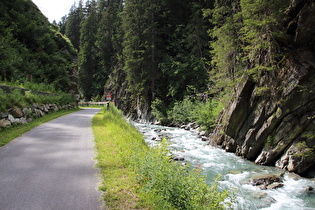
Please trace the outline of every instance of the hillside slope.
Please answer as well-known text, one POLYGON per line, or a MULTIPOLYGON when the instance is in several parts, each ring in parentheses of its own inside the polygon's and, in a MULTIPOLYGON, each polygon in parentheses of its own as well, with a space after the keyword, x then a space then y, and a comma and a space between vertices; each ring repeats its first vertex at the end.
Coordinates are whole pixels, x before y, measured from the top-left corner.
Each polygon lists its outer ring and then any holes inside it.
POLYGON ((76 56, 76 52, 73 47, 70 41, 59 32, 58 26, 51 24, 48 20, 31 0, 19 0, 11 1, 5 0, 0 2, 0 80, 21 83, 28 81, 36 83, 52 84, 57 90, 67 91, 71 90, 76 91, 75 77, 76 73, 75 65, 73 61, 76 56))

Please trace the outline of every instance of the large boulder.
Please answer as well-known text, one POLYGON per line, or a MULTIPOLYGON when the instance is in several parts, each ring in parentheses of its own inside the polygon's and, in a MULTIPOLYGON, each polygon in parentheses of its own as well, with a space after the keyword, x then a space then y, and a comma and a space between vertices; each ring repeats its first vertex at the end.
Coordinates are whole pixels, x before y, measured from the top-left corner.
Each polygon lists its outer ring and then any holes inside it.
POLYGON ((261 175, 256 177, 255 177, 251 180, 251 184, 254 186, 258 186, 259 188, 263 190, 266 189, 275 189, 283 186, 282 182, 283 182, 280 176, 274 175, 261 175))

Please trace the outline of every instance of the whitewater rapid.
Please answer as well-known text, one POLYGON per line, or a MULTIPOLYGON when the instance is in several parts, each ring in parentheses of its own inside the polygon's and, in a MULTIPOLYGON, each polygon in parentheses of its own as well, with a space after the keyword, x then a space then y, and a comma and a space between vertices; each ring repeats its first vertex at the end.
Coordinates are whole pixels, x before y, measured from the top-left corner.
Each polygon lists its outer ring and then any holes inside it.
POLYGON ((309 187, 315 188, 315 180, 303 178, 291 173, 286 173, 282 170, 272 167, 257 165, 250 161, 248 161, 231 153, 228 153, 219 148, 213 147, 202 141, 196 132, 189 131, 178 128, 161 126, 157 125, 143 124, 131 122, 137 129, 144 134, 145 139, 148 145, 153 145, 159 143, 156 140, 166 136, 170 142, 169 148, 174 155, 182 158, 194 167, 201 167, 207 178, 207 183, 211 184, 216 177, 220 175, 219 188, 222 190, 228 189, 235 194, 235 200, 234 209, 242 209, 246 210, 259 209, 269 210, 274 209, 285 210, 289 209, 300 210, 315 209, 315 193, 310 193, 305 190, 309 187), (278 175, 283 174, 283 181, 284 187, 270 190, 261 190, 259 187, 250 185, 250 180, 257 175, 273 174, 278 175))

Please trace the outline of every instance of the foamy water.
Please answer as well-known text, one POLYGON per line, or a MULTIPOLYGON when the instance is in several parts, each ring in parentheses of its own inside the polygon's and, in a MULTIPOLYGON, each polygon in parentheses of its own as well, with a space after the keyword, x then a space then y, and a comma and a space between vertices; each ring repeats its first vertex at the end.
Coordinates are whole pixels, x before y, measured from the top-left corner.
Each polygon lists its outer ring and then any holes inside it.
POLYGON ((271 190, 262 190, 257 187, 250 184, 250 181, 254 176, 268 174, 274 174, 278 175, 284 172, 274 167, 256 165, 252 162, 243 159, 231 153, 228 153, 221 149, 209 146, 199 138, 196 133, 182 129, 176 128, 153 125, 135 123, 131 123, 141 132, 144 134, 146 141, 149 145, 153 145, 159 143, 151 138, 160 138, 166 135, 170 141, 170 149, 175 156, 182 157, 194 167, 201 167, 207 178, 208 184, 211 184, 216 177, 220 174, 219 188, 223 190, 228 189, 235 194, 237 202, 234 207, 236 209, 264 209, 268 210, 275 209, 293 209, 300 210, 315 209, 315 193, 307 193, 306 190, 309 186, 315 188, 315 182, 310 179, 299 178, 289 173, 285 173, 283 180, 284 187, 271 190))

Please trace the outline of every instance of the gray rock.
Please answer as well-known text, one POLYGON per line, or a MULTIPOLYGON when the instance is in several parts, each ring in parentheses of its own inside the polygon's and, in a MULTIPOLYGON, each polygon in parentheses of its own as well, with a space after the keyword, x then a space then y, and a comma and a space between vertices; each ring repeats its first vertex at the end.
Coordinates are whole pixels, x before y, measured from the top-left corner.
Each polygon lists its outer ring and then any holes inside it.
POLYGON ((24 117, 25 117, 29 116, 32 112, 31 108, 23 108, 22 110, 24 117))
POLYGON ((198 134, 201 136, 205 136, 206 132, 204 131, 202 131, 198 134))
POLYGON ((10 121, 5 119, 1 119, 0 122, 0 127, 4 128, 9 127, 11 126, 11 122, 10 121))
POLYGON ((1 118, 7 118, 9 113, 7 112, 1 112, 0 115, 1 118))
POLYGON ((16 122, 15 121, 15 118, 11 115, 9 113, 8 118, 8 120, 12 123, 16 122))
POLYGON ((23 113, 21 109, 19 108, 12 108, 10 111, 11 115, 12 115, 16 118, 20 118, 23 117, 23 113))
POLYGON ((280 177, 276 175, 261 175, 259 176, 258 176, 252 179, 251 184, 254 186, 264 185, 267 186, 272 184, 276 182, 278 183, 282 182, 282 181, 281 177, 280 177))
POLYGON ((266 188, 269 189, 276 189, 284 186, 284 184, 282 183, 277 182, 273 183, 269 185, 268 184, 266 188))

